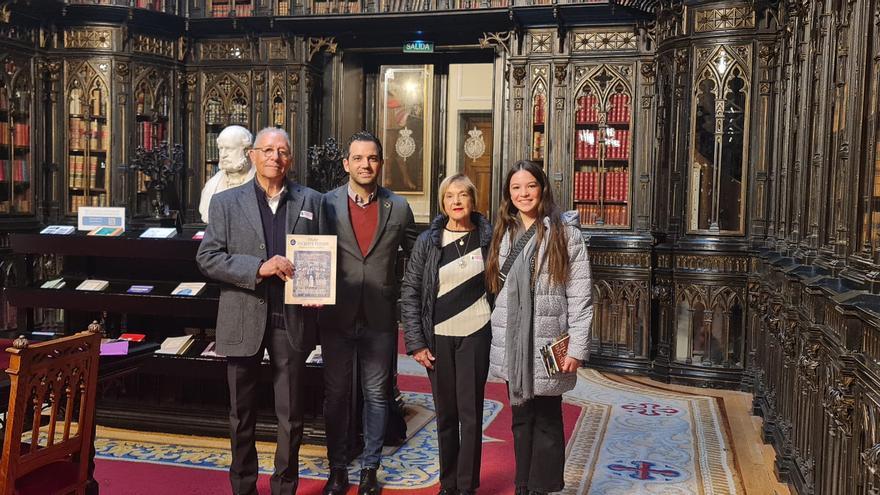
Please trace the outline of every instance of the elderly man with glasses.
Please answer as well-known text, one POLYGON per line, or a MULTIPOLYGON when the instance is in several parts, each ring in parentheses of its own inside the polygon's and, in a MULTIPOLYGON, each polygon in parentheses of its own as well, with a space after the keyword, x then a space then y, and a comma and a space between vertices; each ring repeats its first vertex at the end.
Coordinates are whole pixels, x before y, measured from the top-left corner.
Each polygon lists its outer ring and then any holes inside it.
POLYGON ((260 369, 265 351, 269 355, 278 425, 274 475, 270 479, 271 493, 276 494, 295 494, 298 482, 299 450, 303 434, 303 409, 298 399, 307 350, 312 347, 307 336, 314 335, 315 308, 284 304, 283 285, 294 273, 294 266, 285 256, 286 234, 320 234, 324 229, 320 194, 286 178, 291 164, 291 145, 286 131, 268 127, 258 133, 249 154, 256 171, 254 180, 215 195, 210 202, 210 220, 197 255, 198 264, 205 275, 222 284, 216 328, 218 354, 227 356, 227 374, 231 405, 230 414, 232 458, 230 477, 233 494, 257 494, 258 467, 255 435, 260 369))

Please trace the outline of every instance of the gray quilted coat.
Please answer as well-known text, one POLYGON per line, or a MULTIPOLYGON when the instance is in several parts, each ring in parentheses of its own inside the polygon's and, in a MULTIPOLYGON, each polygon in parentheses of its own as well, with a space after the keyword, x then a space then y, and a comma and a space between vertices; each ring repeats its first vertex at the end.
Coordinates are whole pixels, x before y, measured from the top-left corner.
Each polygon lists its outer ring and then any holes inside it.
MULTIPOLYGON (((534 394, 544 396, 560 395, 574 388, 576 381, 576 373, 557 374, 553 377, 548 377, 541 360, 539 349, 567 331, 570 335, 569 355, 582 361, 588 357, 588 344, 593 313, 592 300, 592 280, 587 250, 577 226, 577 212, 564 212, 563 217, 568 236, 568 250, 570 261, 570 270, 567 285, 550 284, 545 252, 547 247, 546 236, 539 249, 536 269, 538 273, 536 281, 533 324, 534 332, 534 394)), ((505 342, 508 307, 507 286, 504 286, 496 298, 491 318, 492 330, 492 341, 490 355, 490 375, 507 381, 505 342)), ((499 264, 503 265, 511 246, 511 239, 507 235, 501 242, 499 264)), ((545 218, 544 223, 549 229, 549 219, 545 218)))

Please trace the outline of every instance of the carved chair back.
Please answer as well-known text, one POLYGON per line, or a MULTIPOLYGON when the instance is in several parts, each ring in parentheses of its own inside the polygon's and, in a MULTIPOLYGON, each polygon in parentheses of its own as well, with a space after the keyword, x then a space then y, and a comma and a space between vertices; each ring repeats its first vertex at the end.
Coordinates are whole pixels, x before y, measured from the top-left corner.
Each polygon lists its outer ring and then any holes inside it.
POLYGON ((0 495, 35 493, 84 493, 89 477, 89 467, 94 431, 95 398, 101 334, 93 332, 83 332, 74 335, 30 345, 22 336, 13 342, 13 346, 5 350, 9 355, 10 393, 0 465, 0 495))

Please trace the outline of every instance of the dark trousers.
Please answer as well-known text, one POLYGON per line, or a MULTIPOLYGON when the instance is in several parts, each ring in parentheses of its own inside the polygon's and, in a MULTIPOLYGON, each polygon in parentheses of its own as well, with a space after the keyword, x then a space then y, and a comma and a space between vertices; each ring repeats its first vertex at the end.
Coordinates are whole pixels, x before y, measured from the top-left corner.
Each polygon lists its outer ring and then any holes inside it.
POLYGON ((299 451, 303 435, 303 409, 298 395, 304 369, 305 353, 292 349, 286 329, 272 329, 266 331, 261 349, 256 355, 248 357, 227 357, 227 371, 231 405, 230 414, 232 457, 230 476, 233 494, 256 494, 256 485, 258 473, 258 462, 255 444, 255 432, 258 404, 258 389, 264 348, 268 349, 273 383, 275 411, 278 423, 274 470, 270 482, 272 495, 286 495, 295 493, 298 482, 299 451))
POLYGON ((466 337, 435 336, 434 369, 427 372, 431 382, 436 413, 440 456, 440 486, 452 490, 475 490, 479 487, 480 477, 482 437, 482 422, 485 385, 488 372, 491 331, 488 327, 466 337))
POLYGON ((565 443, 562 416, 562 396, 537 396, 519 406, 512 406, 512 427, 516 465, 515 483, 517 487, 526 487, 531 491, 546 493, 561 491, 564 487, 565 443))
POLYGON ((358 367, 364 404, 362 416, 364 441, 362 464, 363 468, 379 468, 388 415, 388 401, 390 393, 390 381, 396 348, 396 332, 390 329, 371 329, 362 321, 358 321, 353 328, 343 329, 323 328, 320 335, 324 365, 325 398, 324 405, 328 458, 331 468, 346 468, 348 464, 348 452, 351 447, 349 426, 352 422, 353 404, 352 386, 354 366, 358 367))

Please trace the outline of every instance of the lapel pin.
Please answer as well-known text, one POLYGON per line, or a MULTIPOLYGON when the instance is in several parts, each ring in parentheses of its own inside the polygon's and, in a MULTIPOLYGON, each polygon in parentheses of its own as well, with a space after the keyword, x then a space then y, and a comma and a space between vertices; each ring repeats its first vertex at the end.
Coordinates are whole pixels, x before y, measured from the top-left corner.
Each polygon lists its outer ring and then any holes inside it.
POLYGON ((391 203, 390 201, 386 201, 383 203, 385 208, 389 208, 391 207, 391 203))

